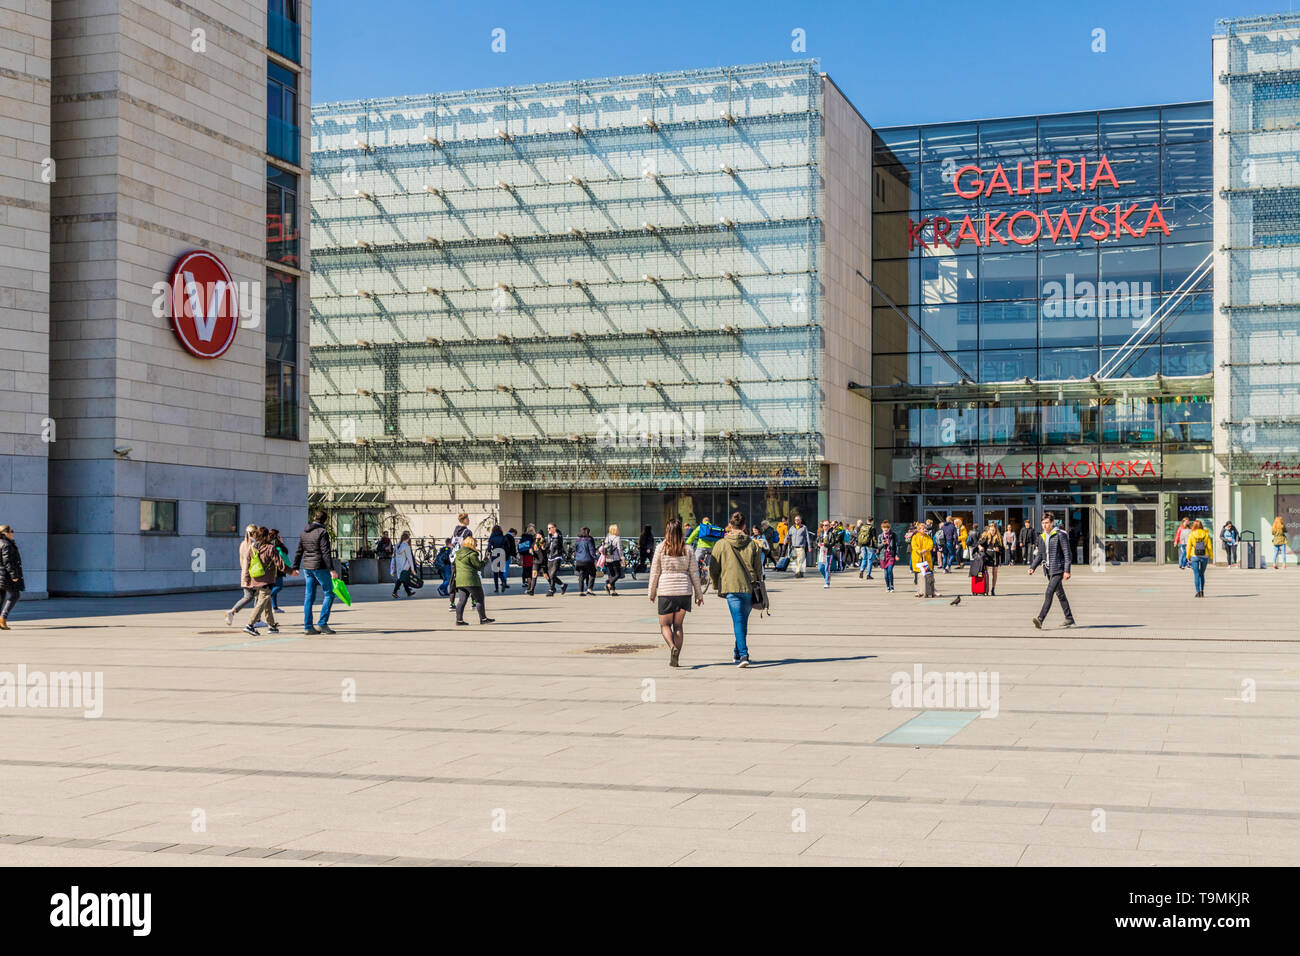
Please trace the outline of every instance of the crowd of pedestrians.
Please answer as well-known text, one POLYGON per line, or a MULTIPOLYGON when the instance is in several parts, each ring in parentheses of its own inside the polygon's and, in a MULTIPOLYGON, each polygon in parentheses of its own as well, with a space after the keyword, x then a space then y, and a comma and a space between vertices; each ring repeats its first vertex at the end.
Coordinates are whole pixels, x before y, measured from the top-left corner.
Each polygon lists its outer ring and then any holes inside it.
MULTIPOLYGON (((685 615, 711 590, 726 602, 733 622, 734 662, 749 666, 748 622, 759 596, 766 607, 765 573, 771 569, 803 578, 810 563, 816 566, 824 588, 830 588, 837 574, 856 570, 858 580, 873 581, 880 570, 885 593, 894 593, 897 564, 907 561, 917 598, 941 598, 937 576, 965 570, 972 596, 996 597, 1000 569, 1023 564, 1032 576, 1041 567, 1047 582, 1042 608, 1031 622, 1041 629, 1054 603, 1059 604, 1067 628, 1076 624, 1064 586, 1070 580, 1074 546, 1052 512, 1043 514, 1036 530, 1027 519, 1019 530, 990 521, 981 529, 952 514, 912 522, 902 529, 871 517, 853 522, 826 519, 810 529, 799 514, 749 525, 738 511, 722 526, 705 516, 693 527, 673 517, 659 540, 647 524, 631 550, 625 547, 618 524, 610 524, 601 539, 582 526, 569 547, 559 526, 551 521, 542 533, 529 523, 522 533, 494 524, 482 550, 464 512, 431 561, 439 596, 447 598, 457 626, 464 626, 467 604, 482 624, 490 624, 483 581, 484 567, 492 574, 493 594, 509 592, 512 566, 517 565, 524 594, 535 595, 539 578, 547 583, 547 597, 568 593, 563 567, 571 563, 581 597, 595 596, 598 576, 608 597, 617 597, 623 576, 649 572, 649 597, 656 605, 661 633, 670 652, 670 666, 678 666, 683 647, 685 615)), ((253 607, 244 631, 254 635, 260 626, 277 633, 278 596, 286 576, 305 576, 304 633, 333 634, 328 623, 340 569, 322 513, 318 511, 302 533, 292 562, 278 530, 249 525, 239 546, 241 597, 226 614, 228 625, 243 608, 253 607), (314 623, 312 609, 319 591, 322 605, 314 623)), ((1198 519, 1182 518, 1173 539, 1180 569, 1191 569, 1195 598, 1205 597, 1206 573, 1215 558, 1213 534, 1198 519)), ((424 583, 409 531, 394 545, 386 533, 376 545, 375 554, 389 559, 394 598, 411 597, 424 583)), ((0 526, 0 630, 22 591, 22 569, 11 528, 0 526)), ((1227 521, 1218 536, 1230 567, 1236 563, 1242 535, 1227 521)), ((1274 521, 1273 567, 1286 567, 1287 532, 1282 517, 1274 521)))

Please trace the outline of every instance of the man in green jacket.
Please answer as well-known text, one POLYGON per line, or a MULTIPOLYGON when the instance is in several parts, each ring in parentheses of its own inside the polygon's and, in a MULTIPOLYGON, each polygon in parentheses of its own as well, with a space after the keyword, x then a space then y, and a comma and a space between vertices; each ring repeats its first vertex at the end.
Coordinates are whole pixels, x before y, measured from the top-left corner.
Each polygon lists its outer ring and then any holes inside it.
POLYGON ((480 573, 485 563, 483 559, 478 553, 475 539, 470 535, 465 535, 462 539, 454 558, 456 595, 456 626, 469 626, 462 618, 466 601, 472 597, 478 610, 480 624, 492 623, 494 619, 486 617, 485 601, 480 573))
POLYGON ((752 607, 752 587, 763 579, 761 550, 755 541, 744 532, 745 518, 740 511, 732 515, 723 537, 713 547, 709 575, 716 592, 727 601, 732 619, 735 639, 734 660, 738 667, 748 667, 750 662, 747 641, 747 625, 752 607))

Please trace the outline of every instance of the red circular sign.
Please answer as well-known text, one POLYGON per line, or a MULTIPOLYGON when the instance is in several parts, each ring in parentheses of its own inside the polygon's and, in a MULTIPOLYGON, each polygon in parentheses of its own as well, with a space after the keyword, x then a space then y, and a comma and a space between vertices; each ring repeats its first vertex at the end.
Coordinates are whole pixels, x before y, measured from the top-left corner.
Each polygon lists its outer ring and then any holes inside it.
POLYGON ((209 252, 197 250, 185 254, 174 265, 170 275, 171 293, 171 321, 174 332, 186 350, 198 358, 213 359, 225 353, 233 342, 239 321, 239 296, 232 277, 222 262, 209 252))

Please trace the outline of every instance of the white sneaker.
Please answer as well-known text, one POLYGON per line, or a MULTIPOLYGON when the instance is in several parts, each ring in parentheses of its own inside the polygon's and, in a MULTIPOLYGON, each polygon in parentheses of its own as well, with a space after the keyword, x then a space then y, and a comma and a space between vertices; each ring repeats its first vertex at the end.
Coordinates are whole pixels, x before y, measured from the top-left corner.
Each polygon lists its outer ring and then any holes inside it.
POLYGON ((824 582, 824 588, 829 588, 830 586, 828 582, 824 582))
POLYGON ((228 611, 225 616, 226 622, 228 626, 233 626, 233 612, 228 611))

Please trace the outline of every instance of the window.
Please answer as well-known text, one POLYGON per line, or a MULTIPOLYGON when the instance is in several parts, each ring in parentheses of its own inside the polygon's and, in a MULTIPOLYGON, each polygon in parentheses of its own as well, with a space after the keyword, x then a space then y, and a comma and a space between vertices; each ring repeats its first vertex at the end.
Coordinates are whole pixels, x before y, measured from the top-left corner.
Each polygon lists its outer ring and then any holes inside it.
POLYGON ((299 133, 297 117, 297 78, 295 74, 273 62, 267 62, 268 153, 296 165, 299 161, 299 133))
POLYGON ((267 45, 270 50, 294 62, 300 62, 300 29, 298 21, 298 0, 268 0, 268 34, 267 45))
POLYGON ((206 507, 206 534, 211 535, 239 535, 238 520, 239 505, 232 503, 219 503, 207 502, 206 507))
POLYGON ((266 320, 265 433, 267 437, 297 439, 299 414, 296 387, 298 303, 297 302, 297 278, 268 268, 266 279, 266 320))
POLYGON ((297 268, 299 264, 298 250, 299 236, 297 213, 298 177, 269 164, 267 169, 266 225, 267 231, 267 258, 297 268))
POLYGON ((166 534, 173 535, 177 534, 177 502, 165 500, 146 500, 140 501, 140 529, 142 533, 166 534))

